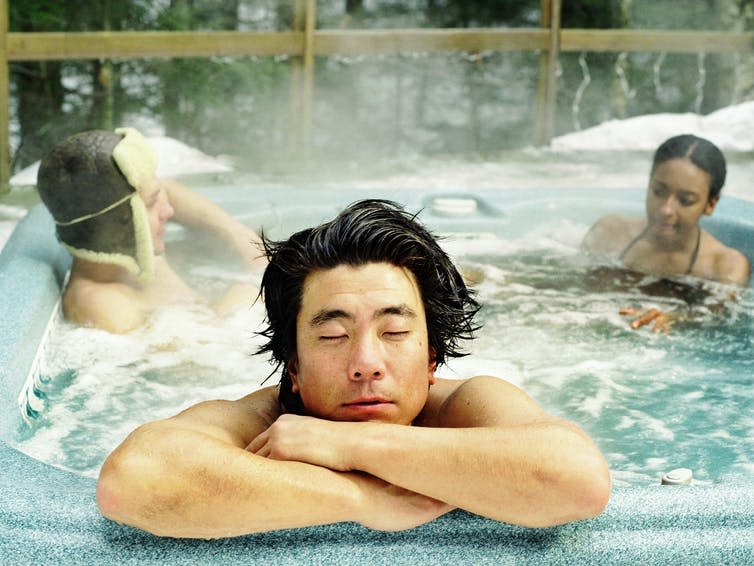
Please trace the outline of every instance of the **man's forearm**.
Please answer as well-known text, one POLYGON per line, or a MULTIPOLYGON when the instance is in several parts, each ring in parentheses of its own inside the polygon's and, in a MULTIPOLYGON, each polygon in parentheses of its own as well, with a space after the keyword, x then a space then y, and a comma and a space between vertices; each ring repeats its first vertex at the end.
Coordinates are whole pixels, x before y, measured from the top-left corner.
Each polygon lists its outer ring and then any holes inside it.
POLYGON ((609 473, 598 450, 575 426, 558 421, 507 428, 428 428, 372 423, 358 423, 362 427, 350 452, 352 467, 372 474, 386 481, 481 515, 507 522, 530 526, 549 526, 596 515, 603 509, 609 494, 609 473))
POLYGON ((265 459, 206 435, 151 424, 135 432, 103 465, 97 489, 98 506, 105 517, 163 536, 199 538, 211 538, 353 520, 357 519, 354 511, 361 496, 358 474, 345 474, 299 462, 280 462, 265 459))
POLYGON ((222 241, 232 246, 248 265, 258 269, 266 264, 262 259, 263 254, 259 245, 260 237, 254 230, 240 222, 228 212, 204 196, 173 180, 161 179, 175 212, 174 219, 179 222, 207 232, 222 241))

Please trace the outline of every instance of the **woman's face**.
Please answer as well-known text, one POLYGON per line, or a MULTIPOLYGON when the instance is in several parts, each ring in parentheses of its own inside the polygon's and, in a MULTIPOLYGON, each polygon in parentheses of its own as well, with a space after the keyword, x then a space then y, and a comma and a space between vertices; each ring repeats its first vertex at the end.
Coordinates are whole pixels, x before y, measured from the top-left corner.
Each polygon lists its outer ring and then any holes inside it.
POLYGON ((695 165, 687 158, 674 158, 661 163, 655 169, 649 182, 646 200, 646 210, 650 232, 655 238, 668 243, 681 243, 695 234, 700 217, 712 213, 719 198, 709 199, 711 176, 695 165))

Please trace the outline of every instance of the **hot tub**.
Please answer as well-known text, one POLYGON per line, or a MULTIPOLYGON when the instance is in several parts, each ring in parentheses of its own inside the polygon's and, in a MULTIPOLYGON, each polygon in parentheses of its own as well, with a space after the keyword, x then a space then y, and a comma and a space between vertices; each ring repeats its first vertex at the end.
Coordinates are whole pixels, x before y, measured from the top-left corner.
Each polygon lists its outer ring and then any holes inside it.
MULTIPOLYGON (((57 309, 61 288, 70 260, 55 240, 50 216, 39 205, 19 224, 0 255, 0 320, 4 326, 0 352, 0 457, 3 469, 0 488, 0 556, 3 562, 138 563, 335 563, 339 564, 492 563, 521 562, 551 564, 600 563, 751 563, 754 558, 754 477, 749 465, 754 455, 745 456, 753 431, 743 426, 742 437, 726 439, 739 461, 721 472, 670 453, 646 474, 637 474, 631 466, 616 465, 614 491, 606 511, 596 519, 540 530, 509 526, 457 510, 424 526, 398 533, 374 532, 354 524, 339 524, 210 541, 161 539, 105 520, 98 514, 94 500, 95 479, 47 465, 16 450, 14 441, 35 388, 39 359, 57 309), (675 462, 693 468, 699 481, 690 485, 662 486, 656 471, 675 462)), ((468 260, 469 241, 486 256, 530 228, 533 220, 542 216, 558 219, 547 235, 587 225, 605 211, 642 212, 643 190, 491 190, 470 193, 343 190, 323 196, 322 191, 281 189, 250 196, 236 187, 216 187, 201 191, 255 227, 260 219, 273 238, 329 218, 343 205, 363 197, 383 197, 401 201, 411 210, 423 209, 420 217, 436 232, 447 235, 450 248, 460 244, 468 260)), ((754 258, 754 204, 724 196, 715 214, 704 227, 754 258)), ((489 373, 511 370, 524 388, 547 405, 559 403, 554 390, 567 391, 577 386, 561 378, 549 390, 546 381, 531 381, 529 375, 549 371, 507 358, 489 373)), ((750 330, 751 312, 737 318, 750 327, 739 328, 743 342, 732 371, 741 385, 741 395, 752 408, 752 365, 745 376, 746 352, 754 352, 750 330)), ((549 292, 540 285, 516 281, 512 270, 502 276, 505 283, 490 294, 480 290, 481 298, 505 302, 514 293, 530 297, 549 292)), ((650 337, 648 333, 628 335, 627 349, 641 346, 675 349, 677 337, 650 337)), ((577 414, 588 421, 601 395, 584 395, 577 414)), ((632 440, 631 419, 616 421, 612 436, 632 440)), ((536 312, 523 330, 531 332, 558 319, 538 320, 536 312)), ((610 459, 613 449, 604 445, 614 439, 591 432, 610 459)), ((600 373, 599 360, 587 360, 583 373, 600 373)), ((609 341, 622 332, 614 320, 604 336, 609 341)), ((477 369, 465 362, 450 368, 454 373, 477 369)), ((711 374, 708 380, 727 380, 730 375, 711 374)), ((535 260, 550 266, 549 252, 535 260)), ((695 396, 679 396, 679 402, 693 403, 695 396)), ((602 321, 587 321, 600 332, 602 321)), ((483 341, 480 365, 486 361, 483 341)), ((556 379, 561 368, 551 368, 556 379)), ((567 262, 575 271, 582 266, 567 262)), ((701 458, 714 458, 714 451, 701 458)))

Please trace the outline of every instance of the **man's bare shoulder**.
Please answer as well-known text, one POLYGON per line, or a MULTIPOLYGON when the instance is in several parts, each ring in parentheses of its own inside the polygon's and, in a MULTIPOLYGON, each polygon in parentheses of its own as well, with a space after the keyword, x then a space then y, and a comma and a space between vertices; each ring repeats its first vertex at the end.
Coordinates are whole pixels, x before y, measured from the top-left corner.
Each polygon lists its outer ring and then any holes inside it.
POLYGON ((72 277, 65 290, 63 298, 63 309, 65 317, 72 322, 79 325, 99 328, 115 333, 123 333, 128 332, 143 324, 146 318, 145 308, 137 293, 127 285, 119 283, 102 283, 81 277, 72 277))
POLYGON ((581 245, 583 251, 590 254, 599 256, 616 257, 641 230, 645 222, 643 218, 614 214, 602 217, 594 223, 585 236, 581 245))
POLYGON ((501 378, 483 375, 462 380, 438 379, 431 389, 429 398, 421 419, 417 424, 424 426, 451 427, 470 427, 504 425, 509 426, 519 423, 530 422, 534 419, 547 417, 546 413, 519 387, 501 378))
POLYGON ((211 400, 196 404, 168 420, 173 420, 182 427, 188 427, 244 448, 257 436, 266 429, 280 416, 281 412, 278 400, 278 386, 270 386, 255 391, 237 400, 211 400))

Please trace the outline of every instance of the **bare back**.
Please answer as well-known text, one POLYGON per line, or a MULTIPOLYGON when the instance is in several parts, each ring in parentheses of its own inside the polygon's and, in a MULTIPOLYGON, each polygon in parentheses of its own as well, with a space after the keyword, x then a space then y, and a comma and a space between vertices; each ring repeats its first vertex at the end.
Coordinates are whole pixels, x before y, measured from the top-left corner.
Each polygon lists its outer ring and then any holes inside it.
POLYGON ((155 278, 149 282, 142 282, 129 275, 112 276, 115 268, 108 266, 99 266, 91 263, 75 262, 63 298, 63 311, 67 319, 79 325, 101 328, 114 333, 128 332, 143 324, 150 314, 159 306, 197 300, 199 298, 172 269, 162 257, 155 257, 155 278))

